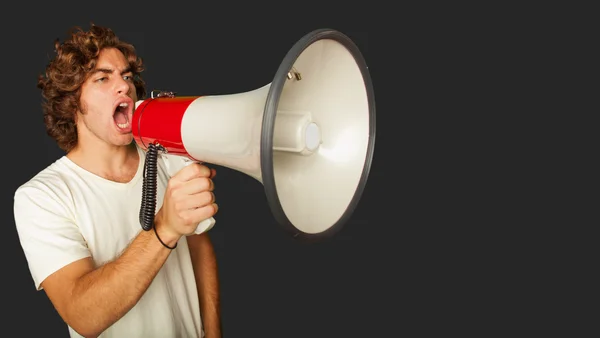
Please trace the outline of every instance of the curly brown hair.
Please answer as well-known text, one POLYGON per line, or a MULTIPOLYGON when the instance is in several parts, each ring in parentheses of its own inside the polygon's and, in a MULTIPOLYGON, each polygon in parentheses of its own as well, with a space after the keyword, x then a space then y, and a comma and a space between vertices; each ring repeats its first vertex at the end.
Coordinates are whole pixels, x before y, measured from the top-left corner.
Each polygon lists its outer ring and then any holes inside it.
POLYGON ((145 98, 146 94, 145 84, 140 75, 144 68, 142 58, 137 55, 133 45, 120 40, 110 28, 98 26, 92 23, 89 31, 85 31, 79 27, 72 28, 69 33, 70 37, 61 44, 57 38, 54 43, 56 55, 54 59, 50 61, 46 68, 45 74, 39 75, 37 87, 42 89, 43 101, 42 105, 44 122, 48 135, 54 139, 62 150, 69 152, 77 143, 76 113, 80 106, 81 87, 95 66, 100 52, 105 48, 116 48, 122 52, 128 61, 134 76, 134 83, 138 99, 145 98))

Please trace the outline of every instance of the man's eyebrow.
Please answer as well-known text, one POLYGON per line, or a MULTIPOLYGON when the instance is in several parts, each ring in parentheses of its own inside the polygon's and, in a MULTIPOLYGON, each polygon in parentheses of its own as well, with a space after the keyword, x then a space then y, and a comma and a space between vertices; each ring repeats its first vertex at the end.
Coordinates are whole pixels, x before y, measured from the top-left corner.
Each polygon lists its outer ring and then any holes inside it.
MULTIPOLYGON (((113 69, 107 68, 96 68, 92 73, 92 74, 99 73, 111 74, 115 71, 113 69)), ((126 67, 121 73, 121 75, 127 73, 132 72, 132 71, 131 67, 126 67)))

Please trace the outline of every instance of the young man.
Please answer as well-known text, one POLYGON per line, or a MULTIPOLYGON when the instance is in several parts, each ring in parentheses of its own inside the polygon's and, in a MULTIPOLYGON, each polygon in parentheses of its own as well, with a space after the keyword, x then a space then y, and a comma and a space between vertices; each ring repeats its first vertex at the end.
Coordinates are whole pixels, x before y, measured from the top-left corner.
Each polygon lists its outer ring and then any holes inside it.
POLYGON ((133 141, 131 121, 135 103, 146 95, 145 84, 139 75, 144 68, 132 45, 122 41, 109 29, 93 25, 88 32, 77 29, 63 45, 56 42, 56 56, 39 80, 44 99, 44 118, 47 130, 66 154, 20 187, 14 195, 14 212, 18 233, 36 288, 43 289, 66 324, 72 337, 220 337, 219 294, 215 256, 211 242, 206 232, 195 234, 196 227, 216 213, 213 178, 216 172, 201 164, 186 165, 174 159, 158 159, 156 212, 153 229, 145 232, 140 225, 140 209, 146 152, 133 141), (167 167, 178 165, 172 178, 167 174, 167 167))

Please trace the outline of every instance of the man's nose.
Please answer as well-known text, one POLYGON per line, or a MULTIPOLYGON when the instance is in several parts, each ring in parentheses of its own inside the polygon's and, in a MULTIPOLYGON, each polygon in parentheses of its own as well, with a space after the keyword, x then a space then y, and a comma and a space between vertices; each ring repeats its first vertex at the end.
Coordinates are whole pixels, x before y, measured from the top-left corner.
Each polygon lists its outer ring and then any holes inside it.
POLYGON ((128 82, 126 80, 120 79, 117 85, 117 92, 120 94, 127 94, 129 93, 131 89, 128 82))

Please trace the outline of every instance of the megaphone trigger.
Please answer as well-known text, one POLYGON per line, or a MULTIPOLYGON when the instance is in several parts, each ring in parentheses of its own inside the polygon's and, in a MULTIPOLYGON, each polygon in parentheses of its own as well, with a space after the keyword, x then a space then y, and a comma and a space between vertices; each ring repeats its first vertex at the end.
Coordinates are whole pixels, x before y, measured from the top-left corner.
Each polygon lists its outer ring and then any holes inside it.
POLYGON ((199 223, 199 224, 196 229, 195 228, 194 234, 201 234, 209 230, 213 227, 216 222, 216 220, 212 217, 211 217, 207 219, 199 223))

